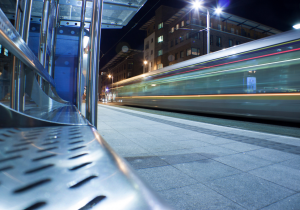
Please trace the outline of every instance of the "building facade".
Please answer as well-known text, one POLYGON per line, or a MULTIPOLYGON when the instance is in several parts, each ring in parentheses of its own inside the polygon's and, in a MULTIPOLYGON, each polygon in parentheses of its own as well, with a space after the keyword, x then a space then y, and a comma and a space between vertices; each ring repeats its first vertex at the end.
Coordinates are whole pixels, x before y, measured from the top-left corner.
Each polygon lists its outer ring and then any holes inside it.
MULTIPOLYGON (((155 16, 142 26, 140 29, 147 31, 147 36, 144 42, 144 58, 149 64, 142 69, 144 73, 155 70, 202 55, 207 54, 207 24, 207 11, 201 11, 193 10, 188 6, 178 10, 178 9, 162 6, 155 11, 155 16), (150 55, 153 50, 153 57, 150 55)), ((210 11, 211 15, 210 22, 210 52, 213 52, 261 38, 275 34, 282 32, 275 29, 228 13, 224 13, 220 16, 213 13, 213 11, 210 11)))
POLYGON ((130 49, 126 49, 126 50, 120 52, 103 67, 100 70, 100 77, 102 81, 102 82, 98 84, 101 84, 101 98, 106 98, 106 94, 107 90, 111 85, 113 83, 135 76, 139 75, 143 73, 143 58, 144 54, 143 51, 139 50, 130 49))
POLYGON ((154 61, 155 43, 155 32, 154 32, 148 36, 144 41, 145 45, 144 54, 144 61, 146 61, 146 63, 144 63, 143 70, 143 72, 153 71, 154 69, 154 61))

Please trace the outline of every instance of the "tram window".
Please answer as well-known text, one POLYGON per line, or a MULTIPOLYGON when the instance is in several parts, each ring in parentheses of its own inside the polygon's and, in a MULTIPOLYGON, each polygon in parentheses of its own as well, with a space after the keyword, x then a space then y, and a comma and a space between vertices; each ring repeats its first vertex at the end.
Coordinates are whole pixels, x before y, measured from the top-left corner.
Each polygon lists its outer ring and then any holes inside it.
POLYGON ((163 64, 158 64, 158 69, 159 69, 163 68, 163 64))
POLYGON ((212 47, 213 43, 213 35, 210 35, 210 44, 212 47))

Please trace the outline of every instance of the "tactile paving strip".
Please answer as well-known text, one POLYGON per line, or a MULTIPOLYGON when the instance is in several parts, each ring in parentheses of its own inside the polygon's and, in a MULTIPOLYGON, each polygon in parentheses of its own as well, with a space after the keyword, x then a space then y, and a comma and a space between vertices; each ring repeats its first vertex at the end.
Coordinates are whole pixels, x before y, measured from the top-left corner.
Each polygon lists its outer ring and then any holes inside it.
POLYGON ((29 210, 38 209, 114 209, 168 209, 168 207, 164 206, 157 197, 152 194, 128 167, 107 145, 94 128, 87 126, 65 126, 63 127, 48 127, 28 129, 23 128, 19 129, 0 129, 0 209, 18 210, 23 209, 29 210))
POLYGON ((130 112, 117 109, 108 107, 108 106, 103 107, 109 109, 134 116, 153 121, 170 125, 180 128, 197 132, 214 136, 232 140, 240 142, 254 145, 266 148, 268 148, 281 151, 298 155, 300 155, 300 147, 298 146, 288 144, 280 143, 269 140, 258 138, 253 138, 241 135, 224 132, 205 128, 201 128, 196 126, 189 125, 182 123, 175 122, 154 117, 144 115, 130 112))

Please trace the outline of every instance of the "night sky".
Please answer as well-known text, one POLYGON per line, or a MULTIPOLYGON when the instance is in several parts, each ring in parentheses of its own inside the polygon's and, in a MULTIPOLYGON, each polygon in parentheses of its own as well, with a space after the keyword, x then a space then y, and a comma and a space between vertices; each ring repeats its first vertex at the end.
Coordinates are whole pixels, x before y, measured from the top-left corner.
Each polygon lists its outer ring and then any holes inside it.
MULTIPOLYGON (((223 11, 229 13, 240 16, 277 29, 283 31, 291 30, 293 25, 300 22, 300 0, 221 0, 217 1, 213 0, 209 1, 205 1, 205 6, 212 7, 219 5, 223 7, 223 11)), ((138 49, 143 50, 143 41, 146 36, 146 31, 139 30, 140 27, 155 15, 155 10, 161 5, 172 6, 170 7, 181 8, 187 5, 187 0, 147 0, 146 4, 141 9, 123 29, 108 29, 102 30, 101 39, 101 56, 103 56, 100 61, 100 67, 103 66, 119 52, 122 46, 126 45, 133 49, 138 49), (124 38, 123 36, 128 32, 128 33, 124 38)))

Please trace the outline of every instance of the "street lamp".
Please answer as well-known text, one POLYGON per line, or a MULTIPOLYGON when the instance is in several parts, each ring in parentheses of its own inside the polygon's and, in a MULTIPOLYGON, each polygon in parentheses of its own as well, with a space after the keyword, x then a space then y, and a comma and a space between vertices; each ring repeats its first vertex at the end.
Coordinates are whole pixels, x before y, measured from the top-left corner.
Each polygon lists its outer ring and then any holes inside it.
MULTIPOLYGON (((195 0, 192 4, 195 9, 205 8, 207 11, 207 29, 206 27, 207 33, 207 54, 211 53, 210 52, 210 13, 208 8, 204 7, 200 1, 199 0, 195 0)), ((215 10, 217 14, 221 14, 222 13, 222 9, 220 8, 216 8, 215 10)))
MULTIPOLYGON (((109 74, 108 77, 108 78, 112 78, 112 86, 111 90, 112 90, 113 90, 113 76, 109 74)), ((113 92, 111 91, 112 92, 112 102, 113 100, 113 92)))
POLYGON ((146 60, 144 60, 144 64, 147 65, 148 63, 148 61, 146 60))
POLYGON ((113 76, 112 75, 108 75, 108 78, 112 78, 112 87, 113 85, 113 76))
POLYGON ((300 29, 300 23, 295 25, 292 27, 295 29, 300 29))

